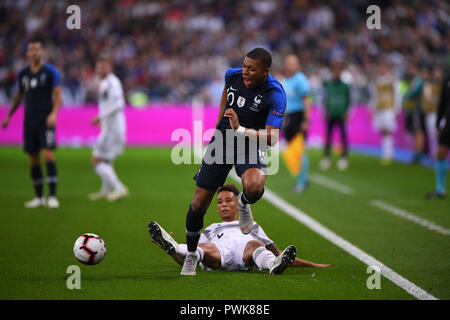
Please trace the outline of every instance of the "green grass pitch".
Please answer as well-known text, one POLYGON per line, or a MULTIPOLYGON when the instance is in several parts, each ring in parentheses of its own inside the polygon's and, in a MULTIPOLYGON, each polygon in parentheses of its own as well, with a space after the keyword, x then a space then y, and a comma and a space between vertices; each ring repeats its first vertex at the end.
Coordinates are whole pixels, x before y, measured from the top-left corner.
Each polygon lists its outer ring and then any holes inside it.
MULTIPOLYGON (((180 268, 161 250, 149 241, 147 226, 149 220, 156 220, 169 231, 173 231, 176 240, 183 243, 185 217, 194 189, 193 177, 199 165, 174 165, 170 160, 170 148, 130 148, 116 161, 115 168, 129 188, 131 197, 114 203, 88 201, 87 194, 99 189, 100 182, 90 166, 90 149, 59 149, 56 154, 59 177, 58 192, 61 208, 53 211, 46 208, 25 209, 23 203, 32 197, 28 160, 19 147, 1 147, 0 153, 0 299, 284 299, 415 299, 410 294, 381 276, 381 288, 369 290, 366 285, 368 274, 366 265, 262 199, 252 207, 254 218, 281 249, 290 244, 296 244, 300 258, 320 263, 330 263, 333 267, 325 269, 304 268, 300 269, 288 268, 282 276, 271 276, 265 271, 250 272, 198 271, 196 277, 180 277, 180 268), (95 266, 86 266, 76 262, 72 250, 75 239, 85 232, 97 233, 103 237, 107 245, 107 253, 104 261, 95 266), (81 267, 81 290, 70 290, 66 287, 67 269, 71 264, 81 267)), ((278 175, 268 177, 265 185, 281 197, 429 293, 440 299, 450 299, 450 238, 370 205, 371 200, 378 199, 450 229, 450 200, 424 200, 424 194, 434 186, 434 175, 432 169, 395 163, 389 167, 381 167, 378 159, 351 154, 349 171, 340 172, 333 168, 324 175, 355 190, 353 195, 342 194, 315 183, 302 195, 295 194, 290 191, 294 182, 282 164, 278 175)), ((205 226, 219 220, 214 200, 205 218, 205 226)), ((320 156, 318 151, 310 150, 312 173, 315 173, 320 156)))

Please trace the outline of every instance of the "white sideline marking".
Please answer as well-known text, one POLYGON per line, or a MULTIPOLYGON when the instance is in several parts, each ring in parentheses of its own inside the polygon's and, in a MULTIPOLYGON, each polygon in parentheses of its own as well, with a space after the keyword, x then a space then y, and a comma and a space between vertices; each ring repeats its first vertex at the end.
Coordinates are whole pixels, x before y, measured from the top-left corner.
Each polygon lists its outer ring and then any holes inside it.
MULTIPOLYGON (((263 196, 265 199, 279 209, 303 224, 310 229, 331 242, 369 266, 376 265, 380 268, 381 274, 386 278, 397 285, 416 298, 422 300, 440 300, 413 283, 403 277, 373 257, 369 255, 346 240, 336 234, 322 225, 317 221, 309 216, 305 213, 293 206, 270 190, 269 188, 265 187, 265 192, 263 196)), ((240 183, 240 179, 233 169, 230 173, 231 178, 240 183)))
POLYGON ((413 222, 421 226, 444 235, 450 235, 450 230, 438 225, 433 222, 420 217, 408 212, 404 210, 393 206, 380 200, 373 200, 369 202, 371 205, 381 209, 388 212, 392 214, 413 222))
POLYGON ((346 195, 352 195, 354 194, 354 190, 352 188, 338 182, 323 175, 315 173, 317 174, 314 174, 310 175, 310 178, 314 183, 319 184, 325 187, 336 191, 346 195))

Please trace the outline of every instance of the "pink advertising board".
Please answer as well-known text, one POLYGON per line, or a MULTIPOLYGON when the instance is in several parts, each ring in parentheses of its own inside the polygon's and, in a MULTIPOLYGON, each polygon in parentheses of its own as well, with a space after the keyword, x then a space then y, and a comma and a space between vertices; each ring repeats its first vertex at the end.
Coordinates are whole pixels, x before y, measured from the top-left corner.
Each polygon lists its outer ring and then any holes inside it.
MULTIPOLYGON (((193 117, 193 110, 188 104, 184 105, 167 104, 150 106, 146 108, 139 109, 127 107, 125 111, 127 124, 127 144, 131 146, 169 146, 177 144, 180 140, 172 141, 172 135, 175 130, 180 129, 190 133, 192 140, 194 132, 193 119, 202 120, 201 127, 203 133, 209 129, 214 128, 217 119, 218 107, 207 106, 193 117)), ((56 138, 59 145, 82 146, 94 144, 100 128, 91 124, 91 120, 97 113, 96 105, 87 105, 82 107, 64 107, 59 110, 56 132, 56 138)), ((371 112, 366 106, 353 106, 350 112, 348 122, 348 137, 351 145, 379 145, 380 135, 373 129, 371 112)), ((0 145, 18 145, 22 144, 23 128, 23 107, 20 107, 11 119, 9 127, 5 130, 0 130, 0 145)), ((323 141, 325 132, 325 125, 323 117, 323 108, 313 107, 312 112, 311 126, 308 135, 308 143, 320 145, 323 141)), ((404 117, 400 114, 395 139, 396 147, 411 148, 411 139, 404 129, 404 117)), ((0 111, 0 119, 4 118, 8 111, 8 106, 1 106, 0 111)), ((333 140, 337 140, 339 132, 335 130, 333 140)), ((209 139, 208 135, 205 140, 209 139)))

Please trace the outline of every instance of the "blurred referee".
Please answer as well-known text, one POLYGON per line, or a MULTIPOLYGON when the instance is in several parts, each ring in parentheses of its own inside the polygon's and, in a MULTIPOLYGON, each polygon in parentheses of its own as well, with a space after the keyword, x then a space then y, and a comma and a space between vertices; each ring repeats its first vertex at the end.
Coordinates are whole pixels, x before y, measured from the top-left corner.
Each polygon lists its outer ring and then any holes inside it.
POLYGON ((57 115, 61 102, 61 96, 60 75, 54 66, 43 62, 43 40, 37 37, 34 37, 28 41, 26 54, 29 64, 18 72, 17 91, 14 97, 8 114, 2 123, 2 129, 6 128, 11 117, 17 109, 23 97, 25 97, 24 142, 23 146, 25 152, 29 155, 31 171, 31 178, 35 192, 35 196, 32 200, 25 203, 25 208, 34 208, 47 205, 50 208, 59 208, 59 203, 56 197, 57 174, 54 151, 56 146, 55 141, 55 126, 57 115), (40 154, 41 149, 43 149, 44 160, 46 164, 47 172, 47 181, 49 189, 49 195, 46 203, 43 194, 43 175, 41 167, 40 154))
POLYGON ((435 189, 427 194, 426 198, 433 198, 442 199, 446 197, 445 187, 445 183, 447 168, 447 157, 450 146, 450 72, 447 72, 447 74, 443 81, 442 85, 441 94, 437 114, 436 126, 438 138, 438 147, 435 165, 435 170, 436 184, 435 189))

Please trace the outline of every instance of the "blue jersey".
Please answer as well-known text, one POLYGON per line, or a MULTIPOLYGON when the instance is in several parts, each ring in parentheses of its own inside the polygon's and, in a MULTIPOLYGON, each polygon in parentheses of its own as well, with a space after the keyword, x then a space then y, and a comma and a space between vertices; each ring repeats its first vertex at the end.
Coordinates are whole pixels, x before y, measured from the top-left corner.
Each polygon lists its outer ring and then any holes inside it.
MULTIPOLYGON (((270 73, 266 82, 255 88, 248 88, 244 85, 242 72, 242 68, 229 68, 225 75, 225 86, 227 90, 227 100, 225 110, 232 107, 237 114, 240 125, 246 128, 251 128, 256 130, 265 129, 265 125, 269 125, 281 128, 283 122, 286 105, 286 95, 282 86, 270 73)), ((220 130, 231 129, 229 119, 223 116, 217 128, 220 130)))
POLYGON ((290 113, 303 111, 304 107, 303 98, 309 94, 310 90, 310 86, 308 81, 305 75, 300 72, 296 72, 292 77, 287 78, 283 81, 283 85, 285 89, 287 98, 287 106, 286 113, 290 113))
POLYGON ((35 73, 33 73, 29 65, 20 70, 18 74, 18 88, 25 98, 25 121, 45 121, 46 118, 51 111, 53 106, 52 100, 53 88, 60 86, 61 80, 59 73, 53 65, 46 63, 35 73))

